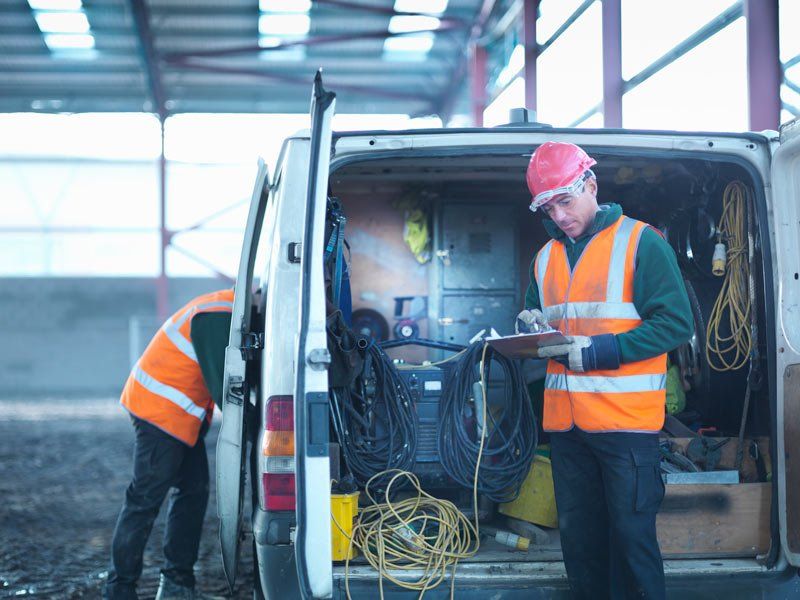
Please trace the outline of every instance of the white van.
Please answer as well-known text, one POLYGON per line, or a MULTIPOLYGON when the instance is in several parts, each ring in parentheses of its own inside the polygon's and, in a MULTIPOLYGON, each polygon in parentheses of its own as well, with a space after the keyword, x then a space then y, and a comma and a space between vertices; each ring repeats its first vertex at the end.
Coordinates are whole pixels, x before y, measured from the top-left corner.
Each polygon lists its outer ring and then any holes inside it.
MULTIPOLYGON (((223 419, 217 450, 217 487, 223 561, 230 585, 235 579, 244 521, 250 519, 257 562, 256 598, 344 597, 344 566, 331 559, 330 472, 330 430, 325 279, 323 273, 328 198, 336 196, 347 219, 348 259, 353 308, 370 308, 391 322, 398 298, 425 298, 425 313, 417 315, 415 336, 461 345, 487 326, 508 334, 523 303, 530 259, 546 240, 538 215, 529 214, 524 172, 532 150, 547 139, 577 143, 596 159, 600 202, 619 202, 627 214, 660 228, 674 249, 694 299, 696 338, 677 357, 690 416, 683 420, 731 439, 728 448, 735 448, 749 384, 744 460, 753 472, 733 484, 668 486, 658 523, 669 593, 686 597, 724 596, 733 590, 741 597, 799 597, 800 588, 800 452, 800 121, 794 120, 777 132, 731 133, 567 129, 533 126, 331 134, 335 95, 324 90, 318 74, 312 99, 311 130, 286 140, 271 179, 262 165, 254 189, 237 281, 230 340, 226 355, 223 419), (744 184, 750 211, 755 345, 759 386, 747 366, 726 373, 709 369, 705 355, 706 323, 723 281, 710 273, 724 191, 732 180, 744 184), (410 198, 422 201, 430 226, 430 261, 418 261, 403 241, 405 215, 397 202, 410 198), (252 515, 242 514, 247 492, 253 497, 252 515)), ((567 592, 566 578, 555 531, 555 543, 520 554, 485 543, 473 558, 459 562, 455 584, 457 597, 556 597, 567 592)), ((356 559, 348 567, 352 597, 377 598, 377 571, 356 559)), ((400 347, 393 356, 406 364, 441 357, 441 350, 400 347)), ((428 592, 432 597, 449 596, 449 584, 428 592)), ((391 597, 405 597, 397 587, 391 597)))

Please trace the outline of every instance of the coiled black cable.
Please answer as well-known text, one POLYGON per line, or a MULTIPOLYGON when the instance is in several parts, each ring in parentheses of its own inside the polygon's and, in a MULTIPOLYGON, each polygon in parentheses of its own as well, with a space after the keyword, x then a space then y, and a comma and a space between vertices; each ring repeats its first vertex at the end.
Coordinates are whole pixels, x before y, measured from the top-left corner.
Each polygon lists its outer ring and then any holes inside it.
MULTIPOLYGON (((333 424, 345 462, 358 484, 362 487, 377 473, 394 469, 411 472, 414 468, 417 446, 418 422, 410 391, 389 357, 376 345, 370 342, 364 351, 365 357, 363 370, 352 386, 331 388, 330 398, 333 424)), ((389 481, 389 476, 383 476, 370 483, 375 489, 382 490, 389 481)))
MULTIPOLYGON (((504 383, 500 402, 490 391, 486 413, 488 422, 483 426, 486 433, 477 484, 478 493, 483 494, 494 502, 509 502, 518 496, 521 484, 529 472, 538 438, 533 412, 527 389, 518 363, 495 352, 490 346, 485 352, 484 380, 489 383, 492 366, 498 366, 502 371, 504 383)), ((440 408, 438 446, 441 462, 448 475, 461 486, 473 488, 475 469, 480 447, 477 416, 481 412, 476 406, 472 384, 481 380, 480 365, 485 342, 479 341, 474 343, 462 354, 454 371, 452 380, 444 387, 440 408)))

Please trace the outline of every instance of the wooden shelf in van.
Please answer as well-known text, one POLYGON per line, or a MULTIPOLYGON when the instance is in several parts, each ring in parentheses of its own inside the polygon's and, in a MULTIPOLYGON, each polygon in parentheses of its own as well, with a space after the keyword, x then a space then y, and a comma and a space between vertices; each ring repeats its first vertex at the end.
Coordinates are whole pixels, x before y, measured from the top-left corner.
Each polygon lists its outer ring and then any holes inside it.
POLYGON ((678 485, 667 485, 665 497, 657 517, 657 531, 662 554, 665 558, 718 557, 749 557, 765 553, 770 546, 770 525, 771 483, 744 483, 740 484, 678 485))

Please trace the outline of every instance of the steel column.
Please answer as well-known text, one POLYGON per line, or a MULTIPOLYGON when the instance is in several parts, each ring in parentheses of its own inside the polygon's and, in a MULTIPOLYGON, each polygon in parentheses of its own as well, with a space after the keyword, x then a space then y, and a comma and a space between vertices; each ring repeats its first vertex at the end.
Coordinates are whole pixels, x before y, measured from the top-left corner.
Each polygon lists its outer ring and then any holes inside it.
MULTIPOLYGON (((431 103, 431 110, 442 118, 444 124, 451 118, 458 95, 461 90, 467 75, 469 58, 466 53, 457 62, 455 67, 452 71, 449 84, 440 97, 431 103)), ((472 25, 466 47, 470 48, 473 44, 477 44, 478 40, 485 30, 486 24, 494 8, 496 0, 482 0, 481 6, 472 25)))
POLYGON ((160 119, 161 145, 161 151, 159 159, 159 207, 160 253, 160 265, 159 272, 156 282, 156 311, 159 320, 163 322, 169 315, 169 281, 166 271, 166 252, 169 245, 171 235, 166 226, 166 169, 164 123, 164 119, 160 119))
POLYGON ((622 128, 622 99, 623 83, 621 71, 621 0, 602 0, 602 43, 603 65, 603 105, 604 127, 611 128, 622 128))
MULTIPOLYGON (((536 29, 539 5, 539 0, 523 0, 523 22, 522 39, 524 50, 524 66, 523 70, 525 86, 525 108, 535 111, 537 106, 537 82, 536 65, 538 57, 537 33, 536 29)), ((531 119, 538 120, 535 116, 531 115, 531 119)))
POLYGON ((473 44, 471 55, 471 105, 472 109, 473 125, 477 127, 483 127, 483 113, 486 107, 486 98, 487 74, 486 70, 487 58, 487 54, 486 49, 482 46, 477 44, 473 44))
POLYGON ((747 53, 749 116, 749 129, 755 131, 770 129, 777 129, 780 123, 780 86, 782 78, 781 64, 779 57, 778 0, 744 0, 744 9, 747 25, 747 53))

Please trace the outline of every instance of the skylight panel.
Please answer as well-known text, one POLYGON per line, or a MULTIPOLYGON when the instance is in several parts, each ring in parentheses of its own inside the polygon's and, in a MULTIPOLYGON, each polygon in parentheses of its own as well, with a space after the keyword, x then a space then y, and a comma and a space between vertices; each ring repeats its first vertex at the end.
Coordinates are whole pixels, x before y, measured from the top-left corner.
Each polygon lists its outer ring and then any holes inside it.
POLYGON ((435 30, 439 27, 440 21, 438 18, 429 16, 409 15, 395 16, 390 19, 388 29, 390 33, 399 33, 415 31, 435 30))
POLYGON ((77 50, 92 49, 95 45, 95 41, 93 36, 89 34, 68 34, 55 33, 51 34, 45 34, 44 39, 47 46, 52 50, 77 50))
POLYGON ((395 0, 394 6, 394 10, 398 12, 417 13, 436 14, 440 15, 444 12, 448 4, 448 0, 395 0))
POLYGON ((273 48, 278 46, 286 40, 280 37, 274 36, 259 36, 259 46, 262 48, 273 48))
POLYGON ((428 53, 432 47, 434 42, 434 37, 432 33, 421 33, 421 34, 390 37, 385 40, 383 56, 384 60, 399 62, 420 62, 426 60, 428 53))
POLYGON ((259 8, 262 12, 285 13, 307 13, 311 7, 311 0, 259 0, 259 8))
POLYGON ((259 52, 259 59, 263 61, 274 62, 298 62, 303 61, 306 57, 306 48, 303 46, 294 46, 289 48, 274 50, 267 50, 259 52))
POLYGON ((299 13, 295 14, 289 13, 271 13, 259 15, 259 33, 263 36, 273 36, 306 35, 310 29, 310 18, 308 15, 299 13))
POLYGON ((29 7, 34 10, 45 10, 68 11, 72 11, 81 10, 82 6, 81 0, 28 0, 29 7))
POLYGON ((88 32, 90 28, 88 20, 85 14, 81 12, 36 12, 34 16, 40 30, 44 33, 76 33, 80 34, 88 32))

